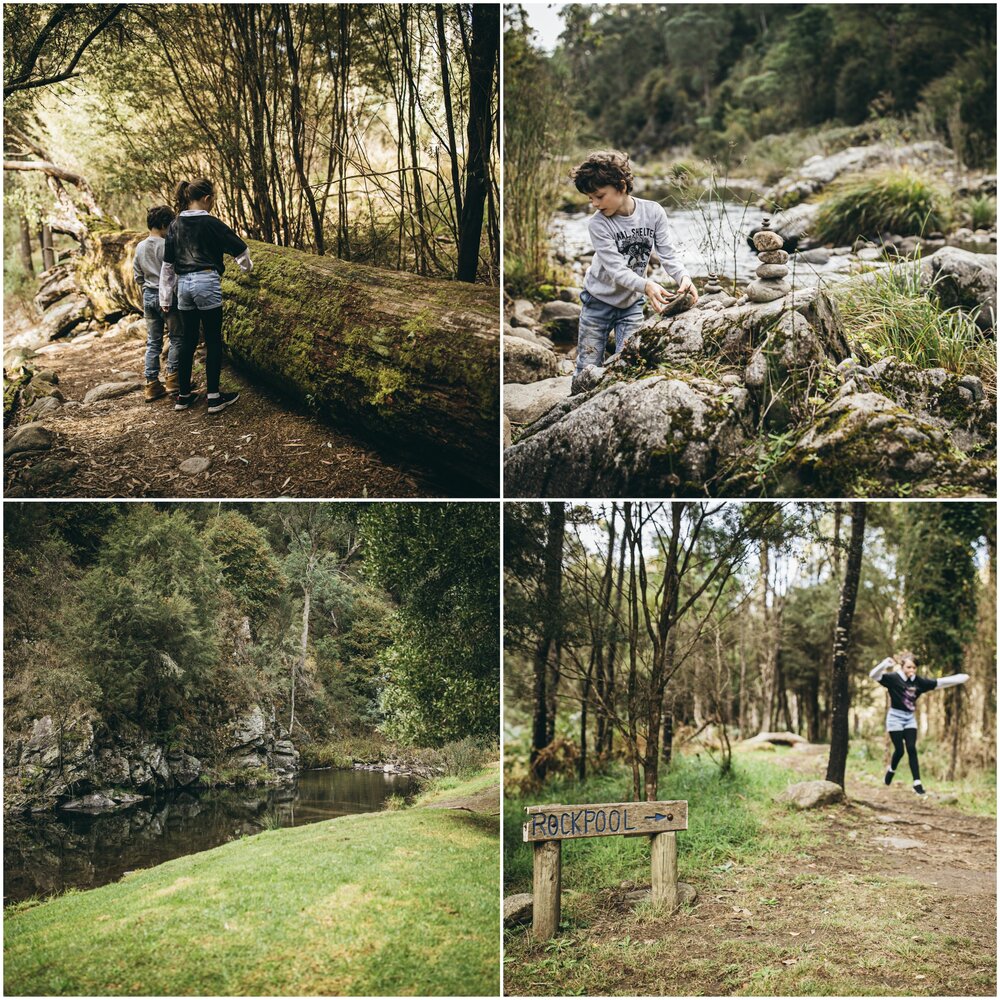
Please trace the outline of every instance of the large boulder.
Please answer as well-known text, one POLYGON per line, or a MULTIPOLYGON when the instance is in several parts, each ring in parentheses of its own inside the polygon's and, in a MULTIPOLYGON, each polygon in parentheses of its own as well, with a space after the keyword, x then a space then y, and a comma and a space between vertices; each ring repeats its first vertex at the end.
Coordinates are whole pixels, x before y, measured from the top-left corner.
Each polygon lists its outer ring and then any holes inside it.
POLYGON ((557 376, 558 360, 554 354, 542 346, 525 341, 515 337, 503 339, 503 347, 504 383, 512 382, 523 384, 539 381, 557 376))
POLYGON ((572 376, 559 376, 524 385, 513 383, 506 384, 504 390, 504 412, 511 422, 517 424, 529 424, 541 417, 553 407, 569 397, 572 380, 572 376))
POLYGON ((984 331, 995 330, 997 306, 997 263, 995 254, 980 254, 946 245, 921 261, 921 280, 923 284, 932 285, 943 307, 960 307, 967 310, 978 309, 977 324, 984 331))
POLYGON ((821 807, 839 802, 844 799, 844 791, 842 787, 835 783, 823 780, 813 780, 790 785, 775 797, 777 801, 787 804, 797 809, 808 809, 821 807))
POLYGON ((268 729, 267 721, 262 710, 259 705, 254 705, 234 720, 230 725, 231 740, 229 749, 234 749, 246 746, 263 746, 265 735, 268 729))
POLYGON ((840 397, 820 409, 813 424, 781 461, 793 480, 783 482, 780 495, 841 496, 855 495, 892 497, 900 495, 902 489, 916 487, 935 492, 942 485, 962 484, 980 490, 991 486, 995 473, 988 464, 976 465, 954 451, 943 433, 878 392, 855 392, 840 397))
POLYGON ((540 322, 555 340, 576 341, 578 332, 579 320, 582 308, 579 303, 560 301, 553 301, 543 304, 540 315, 540 322))
POLYGON ((745 442, 746 430, 740 422, 749 398, 745 389, 725 387, 698 377, 684 379, 655 376, 634 382, 613 384, 587 396, 578 396, 554 408, 505 454, 505 489, 508 496, 674 496, 703 495, 715 476, 745 442))
POLYGON ((54 435, 52 431, 39 423, 29 423, 16 429, 4 445, 4 457, 21 452, 41 451, 50 449, 54 441, 54 435))
POLYGON ((177 787, 186 787, 197 781, 201 773, 202 768, 201 761, 192 755, 181 751, 175 751, 168 754, 166 760, 169 770, 172 786, 177 787))

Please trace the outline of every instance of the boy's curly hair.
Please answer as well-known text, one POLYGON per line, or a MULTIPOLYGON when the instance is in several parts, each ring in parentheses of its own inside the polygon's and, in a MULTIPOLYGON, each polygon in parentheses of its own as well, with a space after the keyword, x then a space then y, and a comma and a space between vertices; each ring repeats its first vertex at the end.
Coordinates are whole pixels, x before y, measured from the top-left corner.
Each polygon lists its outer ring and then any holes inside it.
POLYGON ((584 161, 571 172, 571 177, 580 193, 589 195, 600 187, 609 186, 626 193, 632 193, 634 180, 628 155, 618 150, 603 150, 590 153, 584 161))
POLYGON ((169 206, 163 205, 157 205, 148 209, 146 219, 148 228, 166 229, 175 218, 175 213, 169 206))

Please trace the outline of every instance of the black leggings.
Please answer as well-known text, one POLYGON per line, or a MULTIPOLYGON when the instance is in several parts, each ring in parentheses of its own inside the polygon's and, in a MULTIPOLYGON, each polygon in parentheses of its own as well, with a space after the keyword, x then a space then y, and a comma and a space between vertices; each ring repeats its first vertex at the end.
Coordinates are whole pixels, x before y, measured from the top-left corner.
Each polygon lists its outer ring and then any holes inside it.
POLYGON ((914 780, 920 781, 918 757, 916 748, 917 730, 913 728, 909 728, 902 731, 890 731, 889 735, 893 744, 894 748, 890 766, 894 772, 902 759, 904 752, 904 744, 908 758, 911 772, 914 780))
POLYGON ((180 394, 185 395, 189 394, 194 356, 199 340, 200 333, 203 331, 206 348, 206 373, 207 391, 211 394, 219 392, 219 387, 222 358, 222 307, 210 310, 180 310, 183 334, 178 369, 178 386, 180 394))

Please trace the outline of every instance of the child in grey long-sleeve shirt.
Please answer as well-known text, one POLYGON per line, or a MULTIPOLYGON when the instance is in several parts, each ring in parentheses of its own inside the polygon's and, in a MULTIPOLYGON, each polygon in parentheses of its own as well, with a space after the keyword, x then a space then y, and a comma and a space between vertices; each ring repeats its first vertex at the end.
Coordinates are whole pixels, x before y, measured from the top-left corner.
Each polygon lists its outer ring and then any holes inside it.
POLYGON ((580 374, 586 366, 602 364, 609 333, 614 329, 616 354, 642 324, 645 298, 649 299, 655 311, 662 312, 671 299, 662 286, 646 277, 646 271, 654 248, 667 274, 697 303, 698 295, 670 241, 665 210, 658 203, 632 196, 633 175, 626 155, 617 151, 594 152, 572 172, 578 191, 587 195, 596 211, 589 221, 589 231, 595 254, 585 277, 579 326, 576 374, 580 374))
POLYGON ((147 340, 144 364, 145 384, 145 401, 151 402, 168 394, 178 392, 178 371, 181 343, 180 321, 175 302, 170 310, 164 311, 159 304, 160 275, 163 261, 166 231, 175 216, 173 210, 167 206, 154 206, 147 211, 148 236, 136 246, 133 262, 133 273, 136 281, 142 289, 144 314, 147 328, 147 340), (166 386, 159 379, 161 354, 165 326, 169 334, 166 386))

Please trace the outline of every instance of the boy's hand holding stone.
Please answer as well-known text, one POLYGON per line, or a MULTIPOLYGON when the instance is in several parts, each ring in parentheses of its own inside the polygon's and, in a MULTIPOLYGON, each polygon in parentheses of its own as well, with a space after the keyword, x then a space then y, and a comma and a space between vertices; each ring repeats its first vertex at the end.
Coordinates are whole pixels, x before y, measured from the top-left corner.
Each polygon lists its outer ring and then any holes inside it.
POLYGON ((659 314, 663 312, 670 303, 673 296, 665 289, 660 285, 652 280, 648 280, 645 285, 644 291, 646 296, 655 312, 659 314))
POLYGON ((680 285, 677 293, 682 295, 687 294, 691 299, 691 306, 696 305, 699 300, 698 294, 693 282, 689 276, 685 276, 680 285))

